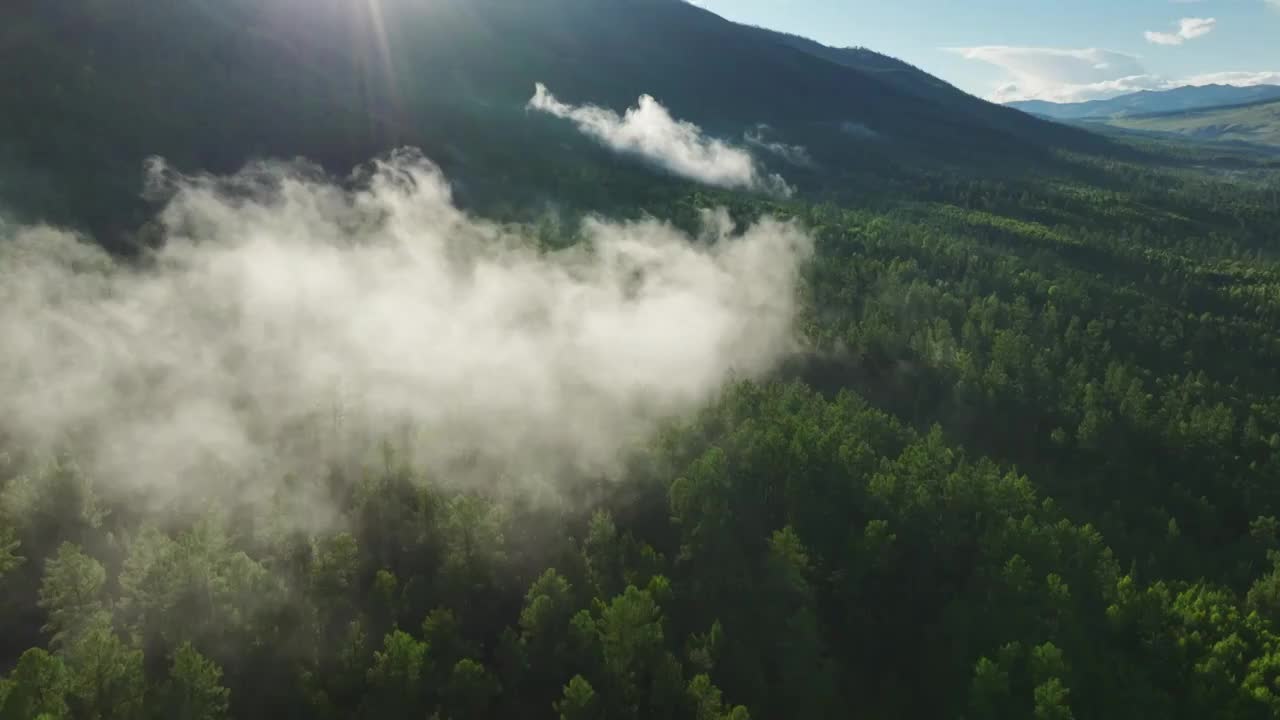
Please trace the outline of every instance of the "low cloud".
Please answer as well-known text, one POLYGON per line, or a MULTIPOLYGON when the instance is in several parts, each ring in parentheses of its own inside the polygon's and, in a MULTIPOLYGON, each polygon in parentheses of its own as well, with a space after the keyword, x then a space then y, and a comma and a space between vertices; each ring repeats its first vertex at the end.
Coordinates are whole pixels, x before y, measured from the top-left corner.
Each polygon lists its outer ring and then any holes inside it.
POLYGON ((850 121, 845 121, 839 124, 840 130, 846 134, 862 140, 874 140, 880 137, 879 133, 862 123, 850 121))
POLYGON ((1182 18, 1178 24, 1178 28, 1174 33, 1147 31, 1143 34, 1148 42, 1155 44, 1175 46, 1180 45, 1187 41, 1201 37, 1210 33, 1216 25, 1216 18, 1182 18))
POLYGON ((772 131, 768 125, 760 124, 753 130, 749 130, 744 133, 744 140, 747 144, 761 149, 775 155, 792 164, 804 167, 811 167, 815 163, 805 147, 798 145, 792 145, 768 139, 767 135, 772 131))
POLYGON ((1190 77, 1169 78, 1148 72, 1137 56, 1096 48, 1074 49, 1000 46, 985 46, 968 48, 948 48, 966 59, 984 62, 1002 69, 1008 76, 987 95, 988 100, 1002 103, 1023 100, 1039 100, 1067 103, 1109 98, 1143 90, 1164 90, 1189 85, 1225 84, 1250 85, 1273 83, 1280 80, 1280 73, 1267 71, 1207 73, 1190 77))
POLYGON ((573 122, 581 132, 618 152, 637 155, 677 175, 718 187, 741 188, 790 196, 792 190, 779 175, 767 173, 746 150, 706 136, 696 124, 675 119, 665 107, 650 95, 642 95, 635 107, 630 108, 621 116, 609 109, 591 105, 574 106, 561 102, 543 84, 538 83, 526 107, 573 122))
POLYGON ((700 242, 659 221, 586 220, 579 245, 554 253, 537 248, 523 231, 472 217, 455 207, 442 172, 417 153, 402 150, 340 185, 298 165, 259 164, 229 178, 181 177, 156 165, 173 198, 156 220, 167 242, 143 264, 121 264, 81 237, 50 227, 0 227, 0 434, 37 453, 70 446, 81 464, 109 487, 138 493, 160 506, 197 495, 265 496, 287 471, 319 475, 328 462, 361 458, 386 437, 405 439, 416 463, 448 481, 483 466, 486 477, 558 478, 577 473, 609 473, 626 450, 646 438, 662 419, 694 411, 732 377, 759 377, 796 348, 799 266, 811 251, 811 240, 798 226, 766 219, 736 234, 725 212, 708 212, 700 242))

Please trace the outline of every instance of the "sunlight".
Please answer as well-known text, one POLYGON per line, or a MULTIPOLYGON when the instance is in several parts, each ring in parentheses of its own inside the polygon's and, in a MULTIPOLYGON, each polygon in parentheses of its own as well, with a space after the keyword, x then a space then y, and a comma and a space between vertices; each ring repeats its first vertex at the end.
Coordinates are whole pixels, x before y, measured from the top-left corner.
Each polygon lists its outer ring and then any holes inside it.
POLYGON ((377 47, 382 64, 392 90, 394 90, 395 80, 389 41, 388 41, 383 13, 381 4, 381 0, 365 0, 366 7, 377 47))
POLYGON ((396 71, 393 60, 382 7, 382 0, 364 0, 365 7, 376 50, 381 67, 381 73, 386 83, 386 89, 396 115, 400 115, 401 103, 396 71))

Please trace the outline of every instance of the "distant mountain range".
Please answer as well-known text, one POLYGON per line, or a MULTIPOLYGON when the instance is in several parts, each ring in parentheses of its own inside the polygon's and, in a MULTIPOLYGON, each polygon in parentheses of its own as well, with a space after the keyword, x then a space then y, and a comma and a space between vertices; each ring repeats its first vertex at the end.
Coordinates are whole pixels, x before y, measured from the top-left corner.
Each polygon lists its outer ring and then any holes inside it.
POLYGON ((1280 85, 1262 85, 1243 87, 1227 85, 1207 85, 1203 86, 1187 86, 1161 91, 1141 91, 1109 99, 1074 103, 1058 103, 1036 100, 1012 102, 1006 105, 1028 113, 1058 120, 1102 120, 1146 114, 1176 112, 1231 105, 1238 105, 1280 99, 1280 85))
POLYGON ((1280 99, 1261 102, 1168 113, 1148 114, 1114 118, 1104 122, 1109 126, 1165 135, 1176 135, 1204 141, 1244 143, 1280 147, 1280 99))

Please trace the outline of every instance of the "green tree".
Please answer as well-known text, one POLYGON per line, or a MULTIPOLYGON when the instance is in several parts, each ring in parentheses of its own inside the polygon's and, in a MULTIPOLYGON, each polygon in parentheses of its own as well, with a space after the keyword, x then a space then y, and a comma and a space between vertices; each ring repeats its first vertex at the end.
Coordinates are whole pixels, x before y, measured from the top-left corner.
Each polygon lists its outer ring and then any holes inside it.
POLYGON ((546 694, 547 686, 555 687, 561 682, 571 661, 568 628, 575 611, 572 588, 569 582, 554 569, 548 569, 531 585, 525 596, 524 605, 519 616, 520 639, 524 649, 524 655, 530 664, 531 682, 537 693, 546 694))
POLYGON ((596 693, 589 682, 580 675, 575 675, 563 688, 561 699, 554 704, 554 709, 559 714, 560 720, 597 720, 601 717, 596 693))
POLYGON ((624 561, 624 549, 615 523, 610 513, 604 510, 598 510, 592 515, 582 547, 582 555, 587 574, 588 581, 596 597, 606 598, 613 596, 622 590, 624 561))
POLYGON ((85 625, 83 629, 67 646, 64 652, 67 665, 71 672, 70 703, 76 717, 92 720, 131 720, 140 716, 144 710, 145 688, 142 652, 126 645, 116 634, 111 625, 110 616, 104 611, 98 611, 85 625))
POLYGON ((251 598, 256 607, 266 608, 283 595, 278 578, 272 577, 261 564, 234 547, 220 517, 213 515, 201 518, 188 530, 172 538, 154 527, 147 527, 132 540, 119 577, 120 595, 118 615, 123 626, 139 639, 145 651, 167 656, 183 643, 189 641, 201 645, 230 637, 247 645, 260 637, 265 628, 253 626, 254 614, 242 611, 251 598))
POLYGON ((1038 720, 1073 720, 1074 716, 1068 703, 1069 693, 1060 679, 1055 677, 1037 686, 1034 691, 1034 717, 1038 720))
POLYGON ((984 657, 979 659, 974 669, 969 694, 969 707, 972 720, 994 720, 1007 716, 1007 705, 1010 694, 1010 680, 1008 672, 1002 669, 999 664, 984 657))
POLYGON ((322 718, 334 719, 351 716, 352 712, 359 708, 367 692, 368 682, 368 672, 372 659, 372 652, 367 646, 367 633, 360 620, 353 620, 342 632, 341 639, 334 648, 322 648, 320 657, 316 664, 304 671, 301 678, 313 713, 322 718))
POLYGON ((755 632, 736 645, 727 662, 747 677, 762 677, 766 686, 739 690, 753 692, 749 697, 771 716, 795 712, 808 716, 830 716, 843 714, 838 708, 838 697, 833 676, 825 655, 813 591, 808 578, 812 571, 810 556, 795 530, 789 526, 771 534, 753 605, 749 610, 755 632))
POLYGON ((78 637, 104 607, 103 590, 106 580, 106 572, 101 564, 72 543, 62 543, 54 557, 47 559, 39 596, 39 606, 48 613, 48 621, 43 630, 51 635, 51 645, 56 648, 63 648, 76 642, 78 637))
POLYGON ((713 685, 709 677, 704 674, 699 674, 690 681, 687 691, 694 720, 749 720, 749 714, 745 707, 739 706, 729 708, 724 705, 720 690, 713 685))
POLYGON ((330 537, 314 541, 313 552, 314 559, 311 571, 311 580, 312 592, 318 596, 337 599, 344 598, 355 588, 358 577, 360 554, 356 538, 349 533, 344 532, 330 537))
POLYGON ((183 643, 174 654, 168 680, 161 689, 153 714, 158 718, 171 718, 175 720, 221 720, 228 717, 230 691, 222 685, 222 668, 204 657, 188 643, 183 643))
POLYGON ((375 652, 372 666, 368 671, 368 692, 364 700, 365 717, 391 717, 416 716, 425 713, 425 690, 423 680, 428 671, 427 644, 400 630, 395 630, 385 636, 382 650, 375 652))
POLYGON ((0 681, 0 720, 26 720, 46 716, 54 720, 61 720, 71 717, 67 699, 71 686, 69 673, 61 658, 51 655, 42 649, 35 648, 24 652, 9 677, 0 681))
MULTIPOLYGON (((455 613, 447 608, 436 608, 430 612, 424 620, 422 626, 423 640, 431 650, 432 661, 444 673, 450 672, 457 662, 473 654, 474 650, 466 640, 460 623, 455 613)), ((439 677, 442 684, 448 677, 439 677)))
POLYGON ((23 564, 25 558, 19 554, 20 550, 20 544, 17 538, 14 529, 7 524, 7 520, 0 511, 0 579, 23 564))
POLYGON ((470 658, 463 658, 453 665, 445 690, 445 707, 451 720, 477 720, 490 716, 489 709, 491 701, 500 693, 501 688, 498 683, 482 664, 470 658))
POLYGON ((654 714, 668 715, 677 711, 683 701, 685 689, 679 662, 665 647, 664 618, 650 591, 629 587, 601 609, 599 618, 593 622, 575 617, 573 624, 578 634, 594 635, 594 643, 598 643, 602 686, 607 688, 603 710, 607 715, 633 717, 654 714))

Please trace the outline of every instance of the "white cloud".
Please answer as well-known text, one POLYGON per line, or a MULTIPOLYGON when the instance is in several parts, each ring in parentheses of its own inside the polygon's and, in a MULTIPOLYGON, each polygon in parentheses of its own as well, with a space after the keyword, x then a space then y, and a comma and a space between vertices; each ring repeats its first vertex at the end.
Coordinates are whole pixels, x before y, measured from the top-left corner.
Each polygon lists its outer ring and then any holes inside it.
POLYGON ((1151 43, 1163 45, 1180 45, 1189 40, 1204 36, 1211 32, 1217 23, 1215 18, 1182 18, 1179 22, 1179 26, 1176 32, 1172 33, 1149 31, 1144 33, 1145 38, 1151 43))
POLYGON ((528 102, 528 108, 572 121, 580 131, 616 151, 638 155, 678 175, 711 185, 732 188, 744 188, 789 195, 791 190, 780 176, 767 174, 747 151, 713 138, 707 138, 696 124, 674 119, 669 111, 650 95, 641 95, 637 107, 629 108, 623 117, 609 109, 591 105, 572 106, 556 99, 542 83, 536 83, 534 96, 528 102))
POLYGON ((1059 102, 1071 102, 1090 99, 1109 93, 1117 94, 1143 88, 1151 79, 1136 56, 1096 48, 1074 49, 998 46, 950 48, 966 59, 981 61, 1003 69, 1009 76, 990 99, 1000 102, 1023 99, 1040 99, 1059 102))
POLYGON ((327 463, 360 463, 384 436, 410 448, 408 460, 452 481, 554 478, 576 471, 605 473, 664 418, 694 411, 733 377, 759 377, 795 348, 800 264, 812 250, 811 239, 796 225, 765 219, 737 234, 725 212, 707 212, 701 242, 657 221, 584 223, 582 244, 555 253, 542 250, 520 229, 474 219, 455 207, 441 171, 418 154, 399 152, 346 185, 330 183, 313 170, 261 163, 232 178, 176 178, 173 198, 157 220, 167 242, 146 264, 118 264, 90 242, 48 227, 0 227, 0 431, 37 454, 69 444, 101 488, 140 492, 158 505, 211 496, 268 499, 286 472, 323 478, 327 463))
POLYGON ((1150 43, 1162 45, 1181 45, 1185 39, 1176 34, 1156 32, 1152 31, 1148 31, 1144 32, 1145 39, 1150 43))
POLYGON ((1206 73, 1190 77, 1170 78, 1148 72, 1136 56, 1096 48, 1080 49, 992 46, 950 49, 968 59, 981 61, 1003 69, 1007 75, 987 97, 994 102, 1007 102, 1032 99, 1066 103, 1108 98, 1144 90, 1162 90, 1189 85, 1226 84, 1239 85, 1280 84, 1280 73, 1270 71, 1206 73))
POLYGON ((1216 26, 1216 18, 1184 18, 1179 21, 1179 26, 1178 35, 1186 39, 1194 39, 1209 34, 1216 26))
POLYGON ((1029 92, 1015 84, 1006 84, 1000 86, 987 97, 991 101, 1001 103, 1032 99, 1066 103, 1087 101, 1147 90, 1165 89, 1166 85, 1161 79, 1153 75, 1137 75, 1093 83, 1070 85, 1063 85, 1050 89, 1040 89, 1034 92, 1029 92))

